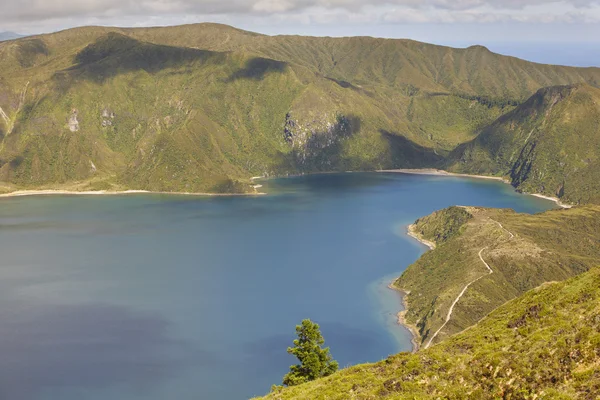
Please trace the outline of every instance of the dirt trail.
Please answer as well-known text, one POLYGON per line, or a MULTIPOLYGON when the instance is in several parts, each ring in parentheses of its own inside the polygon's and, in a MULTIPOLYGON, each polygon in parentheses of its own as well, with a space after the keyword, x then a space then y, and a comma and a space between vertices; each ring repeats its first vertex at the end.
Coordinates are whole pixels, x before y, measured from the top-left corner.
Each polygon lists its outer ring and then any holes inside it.
POLYGON ((483 278, 483 277, 493 273, 493 271, 489 265, 482 257, 482 252, 488 247, 485 247, 480 250, 479 255, 480 259, 486 267, 490 273, 483 275, 468 283, 463 289, 454 301, 451 306, 449 310, 444 323, 434 334, 427 343, 424 348, 428 349, 432 342, 446 325, 450 320, 455 306, 471 285, 483 278))
MULTIPOLYGON (((452 304, 449 310, 444 323, 432 336, 427 343, 424 348, 426 349, 430 346, 433 341, 442 330, 447 324, 451 318, 454 308, 458 302, 465 293, 470 286, 484 277, 494 273, 494 272, 488 263, 483 259, 482 254, 488 247, 486 246, 479 251, 478 255, 482 263, 484 264, 488 271, 488 273, 481 276, 470 282, 465 286, 457 297, 452 304)), ((505 228, 503 226, 500 222, 490 219, 494 222, 499 225, 500 228, 510 235, 509 240, 514 238, 514 234, 505 228)))
POLYGON ((503 226, 501 223, 492 219, 490 219, 494 222, 499 225, 499 227, 510 235, 510 239, 514 238, 514 234, 505 228, 503 226))
POLYGON ((9 129, 10 130, 11 125, 11 121, 7 114, 4 111, 0 106, 0 115, 4 120, 6 122, 7 126, 9 129))

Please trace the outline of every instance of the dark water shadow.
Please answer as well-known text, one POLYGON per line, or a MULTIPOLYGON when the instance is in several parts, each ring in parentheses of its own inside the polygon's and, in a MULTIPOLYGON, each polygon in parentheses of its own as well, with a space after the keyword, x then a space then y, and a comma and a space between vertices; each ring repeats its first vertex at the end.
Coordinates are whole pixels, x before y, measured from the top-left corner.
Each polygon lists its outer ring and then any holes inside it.
POLYGON ((209 353, 199 354, 186 343, 169 337, 167 320, 155 315, 136 313, 121 307, 106 305, 15 306, 8 308, 6 303, 0 312, 0 352, 2 359, 0 366, 0 398, 28 400, 36 398, 47 390, 58 390, 68 388, 103 388, 118 384, 125 384, 144 390, 150 390, 155 384, 179 371, 190 363, 190 354, 196 359, 204 359, 208 365, 214 361, 214 356, 209 353))
MULTIPOLYGON (((340 367, 344 367, 349 365, 367 361, 374 362, 379 360, 371 360, 374 349, 382 348, 378 335, 373 332, 337 322, 332 323, 326 322, 319 325, 325 340, 324 347, 330 347, 331 356, 340 362, 340 367), (336 352, 336 347, 347 349, 351 348, 355 349, 352 355, 352 359, 340 359, 336 352)), ((287 372, 290 365, 296 364, 298 360, 293 356, 287 353, 287 348, 293 346, 293 341, 296 337, 294 333, 294 327, 290 327, 290 334, 278 334, 247 343, 242 347, 240 363, 256 367, 248 369, 256 372, 258 377, 262 371, 277 366, 281 367, 281 378, 287 372)), ((279 384, 281 382, 272 382, 279 384)))
MULTIPOLYGON (((293 345, 294 336, 291 332, 290 334, 277 334, 247 343, 242 347, 240 361, 241 365, 255 366, 246 370, 258 377, 266 370, 283 366, 282 377, 287 367, 297 361, 295 358, 287 353, 287 348, 293 345)), ((293 326, 291 331, 293 332, 293 326)))
MULTIPOLYGON (((326 341, 324 346, 330 346, 331 355, 340 362, 340 367, 345 367, 349 365, 364 362, 374 362, 380 360, 373 360, 372 356, 376 351, 374 350, 382 348, 381 339, 375 332, 351 326, 347 324, 338 322, 330 323, 325 323, 320 324, 323 335, 326 341), (336 355, 336 344, 343 343, 344 348, 350 348, 355 349, 352 354, 352 359, 344 359, 336 355)), ((382 347, 390 347, 385 345, 382 347)))
MULTIPOLYGON (((338 173, 321 173, 278 179, 273 182, 275 189, 284 194, 297 192, 297 191, 310 193, 314 195, 316 194, 340 196, 345 196, 351 193, 371 188, 383 187, 389 185, 396 185, 398 176, 389 174, 378 174, 371 172, 357 172, 347 173, 342 172, 338 173)), ((295 201, 292 195, 290 201, 295 201)))

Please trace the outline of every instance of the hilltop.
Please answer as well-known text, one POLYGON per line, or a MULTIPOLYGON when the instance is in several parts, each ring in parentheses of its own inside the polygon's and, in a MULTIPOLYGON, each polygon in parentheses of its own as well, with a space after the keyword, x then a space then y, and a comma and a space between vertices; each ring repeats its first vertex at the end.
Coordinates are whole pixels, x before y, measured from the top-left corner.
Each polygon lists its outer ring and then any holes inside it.
POLYGON ((573 204, 600 203, 600 183, 597 178, 600 173, 600 89, 586 85, 571 85, 541 89, 528 100, 487 127, 473 140, 459 147, 451 154, 449 169, 456 172, 498 175, 508 177, 514 186, 527 192, 540 193, 560 198, 573 204))
POLYGON ((249 177, 317 172, 401 168, 445 167, 457 147, 472 142, 544 86, 572 84, 600 85, 600 69, 542 65, 496 54, 480 46, 456 49, 411 41, 364 37, 346 38, 326 38, 291 36, 266 36, 218 24, 199 24, 164 28, 121 28, 85 27, 0 43, 0 190, 39 189, 111 190, 134 189, 169 191, 253 192, 249 177))

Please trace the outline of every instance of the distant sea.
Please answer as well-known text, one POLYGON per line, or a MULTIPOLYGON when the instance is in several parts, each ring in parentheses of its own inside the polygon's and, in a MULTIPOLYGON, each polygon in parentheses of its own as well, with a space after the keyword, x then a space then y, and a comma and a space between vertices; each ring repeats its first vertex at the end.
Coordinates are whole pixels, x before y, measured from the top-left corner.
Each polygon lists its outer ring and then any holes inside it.
POLYGON ((600 43, 561 43, 541 42, 537 43, 533 42, 511 43, 496 42, 485 45, 493 52, 516 57, 526 60, 539 63, 580 67, 600 67, 600 43))
POLYGON ((26 400, 157 400, 242 399, 268 392, 271 384, 278 384, 295 359, 285 352, 294 338, 294 326, 307 317, 319 323, 332 355, 344 366, 381 359, 396 352, 410 350, 410 334, 396 323, 395 315, 401 308, 399 295, 385 287, 424 252, 424 247, 404 234, 407 225, 419 217, 453 204, 512 208, 521 212, 534 213, 555 207, 552 202, 514 192, 509 185, 490 180, 396 174, 355 173, 306 176, 260 182, 269 196, 220 198, 159 195, 99 196, 44 196, 0 199, 0 357, 0 398, 26 400))

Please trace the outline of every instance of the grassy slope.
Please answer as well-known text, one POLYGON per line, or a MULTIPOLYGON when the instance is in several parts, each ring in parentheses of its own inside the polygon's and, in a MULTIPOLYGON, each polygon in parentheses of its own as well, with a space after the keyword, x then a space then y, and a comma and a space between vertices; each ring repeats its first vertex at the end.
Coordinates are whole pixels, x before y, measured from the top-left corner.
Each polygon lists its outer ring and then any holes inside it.
POLYGON ((447 241, 451 238, 459 234, 461 229, 473 216, 468 210, 462 207, 454 206, 438 211, 417 220, 413 226, 415 232, 422 238, 438 245, 447 241))
POLYGON ((458 148, 451 156, 450 169, 459 172, 491 174, 510 177, 514 186, 526 191, 559 197, 565 201, 578 204, 593 202, 600 203, 600 183, 597 178, 600 172, 600 89, 585 85, 551 87, 540 90, 526 102, 488 127, 473 141, 458 148))
POLYGON ((378 363, 360 365, 343 370, 329 377, 271 394, 266 398, 275 399, 378 399, 382 398, 405 399, 443 398, 448 399, 527 399, 531 398, 552 399, 597 399, 600 395, 600 268, 596 268, 565 282, 546 284, 498 308, 475 326, 437 345, 414 354, 400 353, 378 363))
POLYGON ((325 76, 358 85, 372 85, 421 90, 428 92, 448 92, 485 96, 493 98, 520 99, 524 100, 541 87, 578 82, 587 82, 593 85, 599 85, 600 72, 596 67, 586 69, 538 64, 495 54, 481 46, 474 46, 467 49, 457 49, 400 39, 382 39, 367 37, 355 37, 337 38, 294 36, 270 36, 260 35, 217 24, 198 24, 175 27, 126 30, 125 32, 141 39, 158 43, 181 46, 189 46, 218 51, 247 51, 266 57, 305 66, 325 76))
POLYGON ((416 326, 421 335, 420 342, 425 345, 435 332, 442 326, 451 305, 466 284, 481 276, 482 278, 470 286, 453 310, 452 317, 435 339, 435 343, 474 324, 498 306, 545 282, 565 279, 600 264, 600 241, 596 234, 600 229, 600 207, 590 206, 566 210, 555 210, 535 215, 518 214, 510 210, 468 208, 459 213, 455 207, 438 212, 417 222, 417 230, 425 233, 425 238, 436 241, 436 237, 447 238, 441 242, 438 238, 436 249, 428 252, 406 270, 394 285, 409 292, 406 298, 409 305, 405 318, 408 323, 416 326), (495 272, 488 275, 488 270, 479 258, 479 251, 485 248, 481 255, 495 272), (466 211, 473 216, 469 219, 461 215, 466 211), (450 237, 443 232, 455 232, 450 237))
MULTIPOLYGON (((257 75, 235 76, 237 72, 244 70, 250 59, 241 55, 155 45, 112 34, 98 39, 84 51, 75 48, 73 55, 75 66, 61 66, 49 77, 46 84, 30 84, 27 96, 33 104, 23 106, 17 116, 14 129, 4 137, 1 154, 4 162, 0 170, 3 180, 29 186, 94 179, 92 186, 115 184, 133 188, 144 188, 158 190, 201 190, 220 191, 230 177, 241 177, 249 172, 260 173, 278 157, 278 149, 286 145, 279 134, 280 126, 274 115, 284 116, 296 95, 303 89, 293 70, 285 68, 274 72, 258 68, 257 75), (77 110, 79 132, 68 131, 67 120, 77 110), (102 117, 106 109, 110 117, 102 117)), ((27 70, 32 81, 47 70, 46 64, 27 70)))
POLYGON ((0 118, 0 178, 6 191, 16 188, 75 187, 79 189, 122 188, 197 191, 250 191, 248 176, 320 171, 436 166, 455 147, 474 138, 476 133, 543 85, 579 82, 597 84, 600 70, 547 66, 496 55, 481 47, 454 49, 410 41, 366 38, 307 38, 291 36, 268 37, 213 23, 177 27, 130 29, 90 27, 0 43, 0 106, 9 119, 0 118), (66 124, 76 109, 80 131, 72 133, 66 124), (108 122, 101 116, 105 110, 116 116, 108 122))

